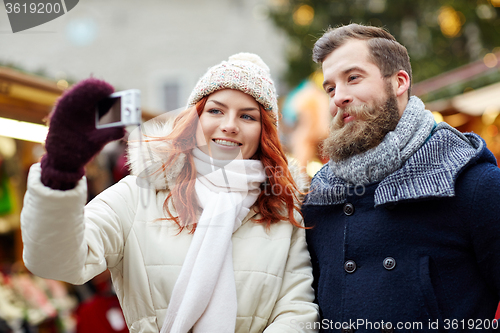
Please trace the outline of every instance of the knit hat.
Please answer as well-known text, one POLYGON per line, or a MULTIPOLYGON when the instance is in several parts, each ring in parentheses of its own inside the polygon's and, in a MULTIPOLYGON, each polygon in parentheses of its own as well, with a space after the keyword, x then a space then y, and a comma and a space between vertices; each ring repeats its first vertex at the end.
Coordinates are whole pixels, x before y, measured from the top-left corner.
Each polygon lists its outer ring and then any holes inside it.
POLYGON ((278 117, 277 96, 274 84, 270 76, 270 72, 269 68, 258 55, 251 53, 239 53, 229 57, 228 61, 224 61, 217 65, 210 68, 205 75, 201 77, 191 94, 188 100, 188 106, 192 106, 205 96, 209 95, 216 91, 224 89, 233 89, 241 91, 255 98, 267 111, 271 111, 276 124, 278 117))

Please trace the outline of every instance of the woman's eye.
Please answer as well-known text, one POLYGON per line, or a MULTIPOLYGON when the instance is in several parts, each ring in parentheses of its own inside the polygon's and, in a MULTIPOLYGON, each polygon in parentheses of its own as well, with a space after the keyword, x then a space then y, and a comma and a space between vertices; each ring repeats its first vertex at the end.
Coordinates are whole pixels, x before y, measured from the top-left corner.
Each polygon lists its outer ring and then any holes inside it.
POLYGON ((326 90, 327 93, 330 94, 335 91, 335 87, 328 87, 326 90))
POLYGON ((254 117, 246 114, 245 114, 241 116, 243 117, 241 118, 248 120, 256 120, 254 117))
POLYGON ((218 114, 222 113, 222 111, 217 109, 211 109, 207 111, 208 113, 213 114, 218 114))

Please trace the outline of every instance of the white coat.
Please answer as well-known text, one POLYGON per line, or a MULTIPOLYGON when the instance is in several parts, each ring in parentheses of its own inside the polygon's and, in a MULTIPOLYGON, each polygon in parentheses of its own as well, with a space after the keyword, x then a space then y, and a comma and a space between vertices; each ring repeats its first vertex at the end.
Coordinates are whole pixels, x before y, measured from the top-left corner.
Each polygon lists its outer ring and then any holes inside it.
MULTIPOLYGON (((31 167, 28 179, 28 187, 21 216, 21 224, 24 247, 23 257, 26 266, 32 273, 45 278, 60 280, 75 284, 83 284, 108 268, 130 332, 158 332, 162 326, 172 291, 192 238, 187 230, 180 232, 175 222, 158 219, 166 216, 162 207, 169 192, 166 178, 154 180, 157 187, 147 189, 137 184, 138 176, 128 176, 103 192, 85 206, 87 191, 85 178, 81 179, 74 189, 64 191, 54 190, 43 185, 40 180, 41 170, 39 163, 31 167)), ((286 220, 273 224, 269 230, 252 221, 260 215, 254 205, 243 221, 242 225, 233 235, 233 257, 238 303, 236 326, 235 332, 316 332, 310 328, 318 318, 318 307, 313 303, 314 293, 311 286, 313 278, 309 254, 306 247, 304 230, 295 227, 286 220)), ((147 156, 152 156, 147 163, 153 163, 161 157, 157 151, 152 155, 150 148, 147 156)), ((165 136, 168 126, 156 128, 165 136)), ((136 175, 140 170, 139 165, 131 165, 136 175)))

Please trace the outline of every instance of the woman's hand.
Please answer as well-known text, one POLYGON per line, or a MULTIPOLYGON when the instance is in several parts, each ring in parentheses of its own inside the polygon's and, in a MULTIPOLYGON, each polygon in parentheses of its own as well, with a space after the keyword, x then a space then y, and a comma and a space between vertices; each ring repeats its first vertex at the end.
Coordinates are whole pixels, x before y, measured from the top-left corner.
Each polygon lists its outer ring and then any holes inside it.
POLYGON ((64 190, 73 189, 84 174, 84 166, 109 142, 122 138, 126 132, 123 127, 96 129, 95 125, 96 103, 102 99, 113 93, 114 89, 111 85, 101 80, 90 78, 80 82, 64 93, 57 103, 50 117, 49 131, 46 140, 45 147, 47 152, 41 159, 41 180, 43 184, 54 189, 64 190))

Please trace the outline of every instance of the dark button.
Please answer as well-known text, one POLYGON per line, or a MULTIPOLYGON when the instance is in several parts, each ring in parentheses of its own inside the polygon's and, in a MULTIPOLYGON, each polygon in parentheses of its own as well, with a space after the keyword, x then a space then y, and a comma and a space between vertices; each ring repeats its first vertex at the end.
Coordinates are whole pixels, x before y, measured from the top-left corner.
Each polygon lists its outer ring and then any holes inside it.
POLYGON ((351 328, 343 328, 342 331, 342 333, 354 333, 355 331, 355 329, 351 328))
POLYGON ((343 208, 343 210, 345 214, 345 215, 349 216, 353 214, 354 212, 354 206, 350 203, 346 203, 343 208))
POLYGON ((383 333, 393 333, 394 331, 395 330, 391 327, 389 326, 385 326, 385 324, 381 329, 380 331, 383 333))
POLYGON ((388 270, 392 270, 396 266, 396 262, 394 258, 390 257, 388 257, 384 259, 383 264, 384 268, 386 268, 388 270))
POLYGON ((353 260, 349 260, 345 262, 344 267, 345 271, 348 273, 353 273, 356 269, 356 264, 353 260))

